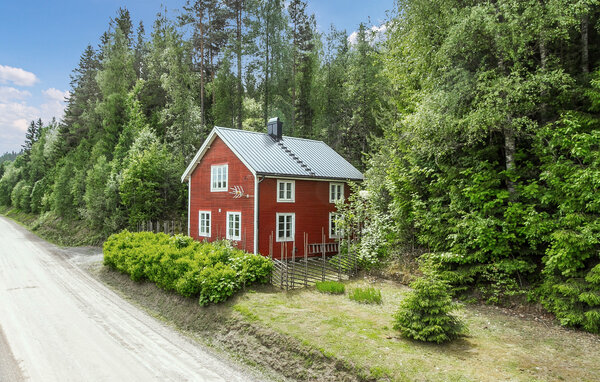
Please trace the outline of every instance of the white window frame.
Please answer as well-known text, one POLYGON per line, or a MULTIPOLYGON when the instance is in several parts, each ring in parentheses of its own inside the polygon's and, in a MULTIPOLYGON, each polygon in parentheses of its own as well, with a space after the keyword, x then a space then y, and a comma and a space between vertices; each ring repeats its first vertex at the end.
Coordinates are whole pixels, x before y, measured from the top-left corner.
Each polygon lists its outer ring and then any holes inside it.
POLYGON ((342 233, 340 229, 336 229, 337 232, 334 232, 332 228, 332 224, 336 218, 339 214, 338 212, 330 212, 329 215, 329 226, 328 224, 329 230, 329 238, 332 239, 339 239, 342 237, 342 233))
POLYGON ((211 211, 199 211, 198 220, 199 237, 211 237, 211 228, 212 220, 211 211), (202 214, 207 215, 208 224, 206 225, 207 231, 205 232, 202 231, 202 214))
POLYGON ((242 227, 241 212, 227 212, 226 229, 226 239, 231 240, 240 241, 241 239, 241 229, 242 227), (234 217, 232 216, 237 216, 239 220, 239 225, 237 235, 235 235, 235 226, 234 229, 233 235, 230 231, 230 217, 234 217))
POLYGON ((228 177, 229 173, 227 164, 220 165, 212 165, 211 167, 210 188, 211 192, 226 192, 228 189, 228 177), (219 174, 221 177, 221 187, 217 187, 217 183, 219 183, 219 174), (222 179, 223 173, 223 169, 225 169, 225 175, 224 180, 222 179))
MULTIPOLYGON (((276 213, 276 223, 275 221, 276 228, 275 226, 276 234, 276 242, 293 242, 295 237, 295 213, 276 213), (279 227, 279 223, 280 217, 291 217, 291 229, 290 236, 288 237, 281 237, 280 234, 279 227)), ((284 236, 285 234, 285 226, 284 228, 284 236)))
MULTIPOLYGON (((284 202, 291 203, 295 202, 295 181, 293 180, 278 179, 277 182, 277 202, 284 202), (291 184, 291 198, 281 198, 280 195, 280 185, 282 184, 291 184)), ((284 190, 284 194, 286 191, 288 190, 284 190)))
POLYGON ((330 182, 329 185, 329 202, 331 203, 335 203, 339 200, 344 200, 344 183, 334 182, 330 182), (332 191, 332 187, 334 186, 338 186, 340 187, 339 192, 340 190, 339 198, 335 199, 334 197, 339 196, 334 194, 332 191))

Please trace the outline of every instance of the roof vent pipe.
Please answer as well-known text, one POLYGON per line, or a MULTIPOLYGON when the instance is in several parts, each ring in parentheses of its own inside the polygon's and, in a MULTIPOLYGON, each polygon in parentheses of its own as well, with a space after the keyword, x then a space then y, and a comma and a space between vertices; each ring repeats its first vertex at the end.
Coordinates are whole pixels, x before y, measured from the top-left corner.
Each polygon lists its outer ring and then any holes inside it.
POLYGON ((276 117, 270 119, 267 124, 267 127, 268 133, 274 141, 280 141, 282 138, 282 131, 283 123, 278 119, 280 118, 276 117))

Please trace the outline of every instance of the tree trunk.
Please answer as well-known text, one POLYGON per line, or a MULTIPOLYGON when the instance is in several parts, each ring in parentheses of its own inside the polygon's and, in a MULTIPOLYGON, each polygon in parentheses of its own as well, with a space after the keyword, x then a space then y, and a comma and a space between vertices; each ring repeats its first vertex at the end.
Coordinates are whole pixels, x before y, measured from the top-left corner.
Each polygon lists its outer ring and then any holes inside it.
POLYGON ((240 129, 242 128, 242 15, 243 1, 239 0, 238 4, 237 15, 237 37, 237 71, 238 75, 237 88, 237 128, 240 129))
POLYGON ((296 103, 296 88, 297 56, 297 24, 294 24, 293 39, 293 51, 292 74, 292 106, 291 125, 292 131, 295 131, 296 103))
MULTIPOLYGON (((543 36, 540 36, 539 46, 540 54, 540 63, 541 69, 545 71, 547 67, 547 61, 548 53, 546 43, 543 36)), ((542 101, 540 105, 540 118, 542 125, 547 121, 548 107, 547 103, 544 101, 542 101)), ((547 97, 547 91, 543 90, 541 94, 543 100, 547 97)))
POLYGON ((589 73, 589 45, 588 47, 589 41, 588 37, 589 23, 589 14, 585 13, 582 17, 581 26, 581 63, 582 71, 585 75, 589 73))
POLYGON ((204 33, 203 16, 202 14, 199 22, 200 40, 200 63, 201 91, 200 99, 201 113, 201 123, 202 129, 204 132, 205 122, 205 106, 204 102, 205 82, 204 48, 204 33))
POLYGON ((546 43, 543 37, 540 37, 539 45, 540 55, 541 68, 546 70, 547 62, 547 55, 548 55, 546 43))
MULTIPOLYGON (((504 135, 504 140, 505 162, 506 170, 509 172, 514 169, 515 165, 515 161, 514 156, 516 151, 516 147, 515 132, 511 127, 506 127, 503 129, 504 135)), ((515 193, 515 185, 513 181, 507 178, 507 189, 512 197, 515 193)))
POLYGON ((265 20, 266 25, 265 27, 266 32, 265 41, 266 39, 265 48, 266 52, 265 57, 265 79, 264 84, 265 88, 264 105, 264 126, 266 126, 268 121, 269 92, 269 29, 270 11, 269 2, 267 2, 266 7, 267 7, 265 15, 266 15, 265 20))

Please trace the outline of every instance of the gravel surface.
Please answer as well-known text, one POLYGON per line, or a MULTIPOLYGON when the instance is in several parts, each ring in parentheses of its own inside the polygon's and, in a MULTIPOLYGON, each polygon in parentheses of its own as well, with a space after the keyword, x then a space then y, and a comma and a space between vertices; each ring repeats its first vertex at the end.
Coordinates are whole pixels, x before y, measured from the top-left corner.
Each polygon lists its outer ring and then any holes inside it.
POLYGON ((94 248, 62 249, 44 241, 8 219, 0 216, 0 381, 154 381, 250 381, 256 379, 241 367, 219 359, 214 354, 148 315, 123 299, 81 269, 81 265, 101 259, 100 249, 94 248))

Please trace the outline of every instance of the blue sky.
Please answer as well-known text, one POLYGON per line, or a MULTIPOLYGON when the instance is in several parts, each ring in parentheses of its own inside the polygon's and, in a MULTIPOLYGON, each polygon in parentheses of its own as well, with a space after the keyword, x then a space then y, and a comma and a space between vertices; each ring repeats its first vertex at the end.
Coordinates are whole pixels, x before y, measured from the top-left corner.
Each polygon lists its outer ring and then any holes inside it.
MULTIPOLYGON (((87 45, 97 46, 101 34, 107 29, 110 18, 114 16, 119 7, 130 9, 135 25, 141 20, 145 23, 146 33, 150 31, 155 16, 163 3, 167 8, 169 17, 173 17, 186 1, 182 0, 161 1, 155 0, 78 0, 56 1, 39 0, 21 1, 2 0, 0 4, 0 154, 9 151, 18 151, 23 141, 28 122, 39 117, 48 122, 53 116, 60 120, 64 106, 63 98, 68 95, 70 73, 77 66, 80 56, 87 45)), ((381 25, 386 20, 386 12, 392 9, 394 0, 308 0, 308 11, 315 14, 319 30, 327 31, 332 23, 339 29, 346 29, 350 34, 362 21, 370 25, 381 25)))

